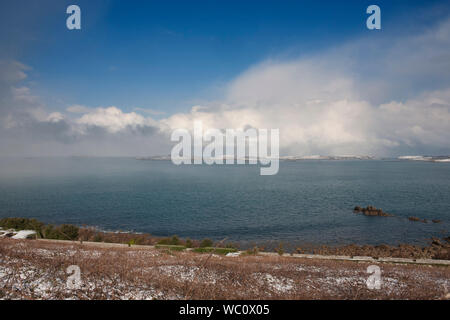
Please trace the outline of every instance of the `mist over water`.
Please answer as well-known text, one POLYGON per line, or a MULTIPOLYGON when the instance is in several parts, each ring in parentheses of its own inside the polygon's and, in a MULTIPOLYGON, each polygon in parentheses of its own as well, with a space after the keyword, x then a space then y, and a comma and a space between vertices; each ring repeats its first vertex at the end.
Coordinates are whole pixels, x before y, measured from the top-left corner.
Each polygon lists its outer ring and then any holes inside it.
POLYGON ((169 161, 141 161, 130 158, 0 158, 0 217, 29 217, 56 224, 69 223, 99 227, 105 230, 120 230, 146 232, 159 236, 175 235, 197 239, 208 238, 238 242, 246 245, 270 242, 283 242, 297 245, 314 244, 387 244, 408 243, 425 244, 431 236, 448 236, 450 212, 450 164, 408 161, 315 161, 281 162, 278 176, 260 176, 258 166, 241 165, 205 166, 175 166, 169 161), (355 205, 364 206, 373 205, 395 215, 395 217, 367 217, 352 213, 355 205), (409 215, 429 220, 428 224, 408 221, 409 215), (438 224, 431 223, 431 219, 443 220, 438 224))

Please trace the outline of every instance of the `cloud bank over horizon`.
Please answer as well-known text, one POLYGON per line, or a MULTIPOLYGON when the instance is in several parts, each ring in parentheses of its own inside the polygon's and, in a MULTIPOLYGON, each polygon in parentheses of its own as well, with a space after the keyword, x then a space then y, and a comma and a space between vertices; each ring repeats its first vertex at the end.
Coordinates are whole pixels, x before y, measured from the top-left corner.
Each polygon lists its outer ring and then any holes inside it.
POLYGON ((170 134, 173 129, 181 128, 192 129, 194 121, 202 120, 204 128, 280 128, 280 155, 320 155, 364 154, 380 156, 395 156, 409 154, 450 155, 450 17, 418 33, 379 38, 360 38, 334 48, 292 60, 268 59, 246 70, 226 86, 224 97, 194 107, 188 112, 173 114, 158 120, 137 112, 126 112, 115 106, 91 108, 78 103, 57 111, 50 110, 23 82, 33 69, 17 61, 0 61, 0 146, 2 156, 84 155, 95 156, 144 156, 170 153, 170 134))

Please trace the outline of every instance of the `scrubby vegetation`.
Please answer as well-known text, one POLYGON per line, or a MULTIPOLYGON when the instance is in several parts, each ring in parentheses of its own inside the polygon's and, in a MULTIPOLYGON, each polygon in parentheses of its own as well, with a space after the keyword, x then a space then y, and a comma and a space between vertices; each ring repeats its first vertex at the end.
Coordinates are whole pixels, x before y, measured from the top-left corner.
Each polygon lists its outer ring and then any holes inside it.
POLYGON ((69 225, 66 224, 59 226, 48 225, 43 228, 42 234, 42 238, 48 239, 67 240, 76 240, 78 239, 79 231, 79 227, 73 225, 69 225))
POLYGON ((203 248, 208 247, 212 247, 213 245, 213 241, 209 239, 203 239, 200 244, 200 247, 203 248))
POLYGON ((158 249, 163 249, 175 251, 182 251, 186 249, 186 247, 181 245, 170 245, 158 244, 154 247, 158 249))
POLYGON ((237 249, 233 248, 229 248, 213 247, 199 247, 201 248, 197 248, 193 249, 194 252, 201 253, 210 253, 226 255, 226 254, 234 252, 237 252, 237 249))
POLYGON ((383 282, 380 290, 370 290, 366 283, 369 276, 366 269, 371 263, 293 258, 278 256, 245 255, 226 259, 220 256, 183 251, 156 250, 152 248, 114 247, 97 244, 75 242, 71 243, 16 240, 2 238, 0 242, 0 273, 0 299, 203 299, 234 300, 293 299, 449 299, 448 287, 450 276, 450 269, 446 267, 394 264, 380 264, 383 282), (80 288, 69 291, 66 284, 69 276, 66 271, 69 265, 80 266, 82 283, 80 288))
POLYGON ((259 248, 256 246, 252 247, 254 248, 250 248, 245 251, 245 254, 248 255, 256 255, 260 252, 260 248, 259 248))
POLYGON ((281 243, 280 242, 277 248, 276 247, 276 252, 281 256, 285 253, 283 244, 281 243))
MULTIPOLYGON (((211 239, 203 239, 202 241, 187 239, 184 240, 175 235, 170 237, 162 238, 156 237, 149 234, 143 234, 119 232, 106 232, 100 231, 94 228, 86 227, 81 228, 75 225, 65 224, 59 226, 48 224, 47 225, 35 219, 21 218, 4 218, 0 220, 0 228, 6 229, 23 230, 36 230, 38 238, 48 239, 85 241, 92 242, 115 243, 126 244, 130 246, 141 245, 156 245, 161 249, 166 249, 172 251, 179 251, 189 248, 194 248, 195 252, 203 253, 208 252, 214 252, 220 254, 224 254, 237 251, 238 246, 230 243, 224 244, 220 241, 215 244, 211 239)), ((442 239, 433 238, 428 246, 422 246, 403 244, 396 246, 381 245, 373 246, 366 245, 360 246, 354 244, 342 246, 323 246, 312 248, 298 248, 294 251, 298 253, 329 255, 363 256, 378 257, 393 257, 419 259, 424 258, 450 260, 450 236, 442 239)), ((259 252, 264 251, 264 247, 255 247, 247 250, 246 255, 255 255, 259 252)), ((278 246, 270 250, 282 255, 287 251, 281 242, 278 246)))
POLYGON ((381 257, 393 257, 415 259, 435 259, 450 260, 450 236, 441 240, 436 238, 432 238, 429 245, 424 247, 416 245, 402 244, 396 246, 384 245, 365 245, 361 246, 353 244, 349 245, 332 247, 326 246, 322 246, 311 250, 313 251, 302 248, 297 248, 297 253, 310 253, 324 255, 364 256, 367 256, 376 258, 381 257))
POLYGON ((73 225, 65 224, 58 226, 52 225, 50 224, 46 225, 42 222, 35 219, 21 218, 4 218, 0 220, 0 227, 5 229, 24 230, 35 230, 39 238, 62 240, 77 240, 79 235, 79 227, 73 225))
POLYGON ((118 243, 132 245, 154 245, 158 239, 154 237, 149 234, 142 234, 123 232, 104 232, 94 228, 88 227, 86 228, 80 228, 79 233, 79 240, 82 241, 98 242, 111 243, 118 243))
POLYGON ((24 230, 33 230, 37 232, 37 233, 41 233, 43 228, 45 227, 44 223, 41 222, 35 219, 21 218, 3 218, 1 219, 0 220, 0 227, 5 229, 24 230))
POLYGON ((172 245, 176 246, 181 244, 180 238, 179 240, 178 236, 175 235, 169 238, 164 238, 158 241, 158 244, 163 245, 172 245))

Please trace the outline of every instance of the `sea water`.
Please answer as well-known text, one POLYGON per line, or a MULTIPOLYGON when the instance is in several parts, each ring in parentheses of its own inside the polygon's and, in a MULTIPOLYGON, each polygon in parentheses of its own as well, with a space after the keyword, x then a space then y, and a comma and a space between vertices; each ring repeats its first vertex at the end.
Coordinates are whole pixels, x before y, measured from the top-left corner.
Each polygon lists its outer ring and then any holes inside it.
POLYGON ((308 161, 281 161, 278 175, 261 177, 258 166, 235 165, 211 166, 204 165, 176 166, 169 161, 145 161, 132 158, 0 158, 0 217, 28 217, 55 224, 69 223, 97 227, 104 230, 145 232, 158 236, 176 235, 196 239, 208 238, 251 245, 268 242, 281 242, 299 245, 329 244, 391 244, 406 243, 425 244, 430 237, 448 236, 450 212, 450 163, 388 160, 308 161), (394 217, 369 217, 353 213, 353 207, 372 205, 396 216, 394 217), (412 222, 407 220, 411 216, 428 219, 430 223, 412 222), (430 219, 440 219, 442 223, 432 223, 430 219))

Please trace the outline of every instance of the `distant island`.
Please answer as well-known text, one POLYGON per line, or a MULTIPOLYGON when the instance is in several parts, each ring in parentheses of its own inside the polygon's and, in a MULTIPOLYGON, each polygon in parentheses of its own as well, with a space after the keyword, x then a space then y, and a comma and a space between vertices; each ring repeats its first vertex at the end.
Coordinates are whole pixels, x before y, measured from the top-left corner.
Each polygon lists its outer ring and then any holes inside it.
POLYGON ((414 161, 419 161, 438 162, 450 162, 450 156, 402 156, 398 157, 399 160, 414 161))
POLYGON ((294 161, 305 160, 372 160, 376 159, 375 157, 366 155, 333 155, 329 156, 317 155, 308 155, 306 156, 282 156, 281 155, 280 160, 294 161))
MULTIPOLYGON (((279 156, 279 160, 291 161, 306 160, 372 160, 377 159, 373 156, 361 155, 335 155, 331 156, 313 155, 308 155, 306 156, 279 156)), ((171 160, 171 155, 159 155, 161 156, 138 157, 135 159, 140 160, 171 160)), ((223 160, 229 159, 231 157, 223 156, 223 160)), ((250 160, 249 156, 244 158, 246 161, 250 160)), ((232 158, 236 160, 236 157, 232 158)))
MULTIPOLYGON (((439 162, 450 162, 450 156, 429 156, 425 155, 407 156, 400 156, 396 158, 379 158, 374 156, 366 155, 315 155, 297 156, 292 155, 288 156, 280 156, 278 160, 285 161, 292 161, 315 160, 332 160, 336 161, 343 160, 372 160, 395 159, 403 161, 416 161, 439 162)), ((145 160, 168 161, 172 160, 170 155, 157 155, 159 156, 137 157, 136 156, 136 160, 145 160)), ((246 161, 250 160, 249 156, 244 158, 246 161)), ((223 159, 224 161, 230 157, 224 156, 223 159)), ((233 158, 236 160, 236 157, 233 158)))

